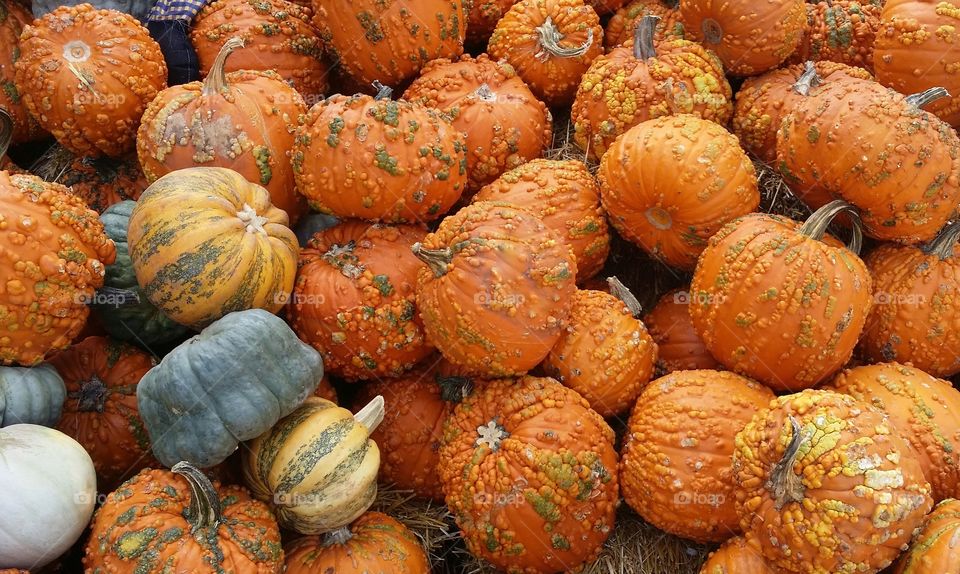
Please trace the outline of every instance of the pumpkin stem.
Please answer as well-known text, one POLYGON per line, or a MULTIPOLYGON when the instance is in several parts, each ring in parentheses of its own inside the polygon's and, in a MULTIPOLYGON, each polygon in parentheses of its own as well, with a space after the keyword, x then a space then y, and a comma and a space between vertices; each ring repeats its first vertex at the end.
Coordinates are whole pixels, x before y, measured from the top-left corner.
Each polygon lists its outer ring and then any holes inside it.
POLYGON ((185 478, 190 486, 192 494, 187 518, 191 525, 193 530, 212 528, 218 527, 222 519, 222 513, 218 494, 209 479, 204 473, 188 462, 182 461, 174 465, 171 470, 185 478))
POLYGON ((439 376, 435 379, 441 390, 441 398, 443 401, 458 404, 468 397, 473 392, 474 386, 473 380, 469 377, 453 376, 443 377, 439 376))
POLYGON ((626 305, 632 316, 639 319, 642 315, 642 307, 637 298, 632 293, 616 276, 611 276, 607 280, 611 293, 626 305))
POLYGON ((13 134, 13 124, 12 119, 6 110, 0 107, 0 162, 4 158, 12 140, 13 134))
POLYGON ((929 104, 946 97, 950 97, 949 91, 942 87, 933 87, 922 92, 906 96, 905 100, 908 104, 921 109, 929 104))
POLYGON ((218 94, 227 88, 227 84, 225 66, 227 58, 237 49, 244 47, 244 40, 240 37, 232 37, 225 42, 221 48, 203 84, 202 95, 206 96, 218 94))
POLYGON ((442 250, 433 250, 424 248, 421 243, 417 242, 412 246, 412 250, 415 255, 430 267, 436 277, 442 277, 447 273, 447 269, 452 260, 452 252, 449 248, 442 250))
POLYGON ((633 52, 634 58, 646 61, 657 56, 654 44, 654 38, 656 29, 661 19, 659 16, 651 15, 646 15, 637 23, 634 29, 634 33, 633 52))
POLYGON ((925 246, 921 248, 924 253, 938 256, 942 260, 946 260, 953 257, 954 248, 960 238, 960 221, 956 221, 947 226, 931 241, 925 246))
POLYGON ((540 50, 535 54, 535 58, 542 62, 546 61, 552 56, 560 58, 567 58, 576 57, 584 55, 593 43, 594 37, 592 28, 588 30, 588 35, 586 41, 579 46, 573 47, 561 47, 559 44, 564 37, 554 23, 552 17, 548 16, 542 25, 536 28, 540 50))
POLYGON ((378 80, 375 80, 372 84, 373 88, 378 91, 377 92, 374 99, 378 101, 385 100, 392 100, 393 89, 383 84, 378 80))
POLYGON ((354 419, 368 430, 368 433, 373 433, 384 419, 385 413, 385 402, 382 396, 378 395, 357 413, 354 415, 354 419))
POLYGON ((808 96, 810 91, 814 87, 818 86, 822 84, 822 79, 818 74, 813 61, 806 61, 804 71, 796 83, 793 84, 792 89, 797 93, 803 96, 808 96))
POLYGON ((326 533, 324 535, 321 543, 323 547, 337 546, 341 546, 345 544, 354 537, 354 536, 348 525, 326 533))
POLYGON ((497 98, 497 94, 493 91, 487 83, 483 83, 482 85, 478 87, 475 91, 476 96, 482 101, 487 102, 495 102, 497 98))
POLYGON ((74 398, 78 398, 78 410, 81 412, 92 412, 103 413, 106 401, 108 388, 105 383, 94 374, 90 379, 82 382, 78 393, 72 393, 74 398))
POLYGON ((805 436, 796 418, 791 415, 789 419, 792 427, 792 437, 780 461, 776 464, 766 485, 767 490, 772 490, 776 510, 780 510, 787 502, 801 502, 804 497, 805 488, 801 477, 794 472, 793 467, 800 452, 800 448, 809 437, 805 436))
POLYGON ((245 226, 247 233, 257 233, 267 235, 267 233, 263 226, 269 221, 267 217, 259 216, 257 213, 252 207, 247 204, 244 204, 241 210, 237 212, 237 216, 245 226))
POLYGON ((816 240, 821 240, 827 228, 836 216, 843 212, 847 212, 852 222, 852 236, 847 248, 856 254, 860 253, 863 239, 862 232, 862 225, 860 221, 859 213, 853 205, 841 200, 834 200, 814 212, 806 221, 798 232, 816 240))

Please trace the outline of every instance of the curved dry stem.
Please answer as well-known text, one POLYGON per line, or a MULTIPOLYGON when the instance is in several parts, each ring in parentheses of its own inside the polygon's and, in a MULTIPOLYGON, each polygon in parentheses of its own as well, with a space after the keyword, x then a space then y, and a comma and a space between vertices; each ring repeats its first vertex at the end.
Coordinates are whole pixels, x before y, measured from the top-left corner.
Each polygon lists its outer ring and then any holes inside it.
POLYGON ((794 472, 793 467, 796 462, 801 447, 808 438, 803 435, 798 421, 792 414, 789 418, 792 429, 792 436, 782 458, 775 466, 771 473, 770 478, 766 486, 768 490, 772 490, 775 507, 778 511, 786 504, 790 502, 800 502, 804 499, 805 488, 802 481, 802 477, 794 472))
POLYGON ((793 84, 792 89, 797 93, 803 96, 809 96, 810 90, 814 87, 821 85, 822 79, 817 72, 814 62, 810 61, 805 61, 805 70, 796 83, 793 84))
POLYGON ((392 99, 393 89, 381 83, 379 80, 375 80, 372 85, 377 92, 374 99, 379 101, 382 100, 388 100, 392 99))
POLYGON ((227 88, 225 65, 228 58, 236 49, 244 47, 244 40, 240 37, 232 37, 226 41, 220 50, 208 74, 203 83, 202 94, 206 96, 219 93, 227 88))
POLYGON ((908 104, 921 109, 925 106, 946 97, 950 97, 948 90, 942 87, 932 87, 922 92, 906 96, 905 100, 908 104))
POLYGON ((425 248, 419 242, 412 245, 412 250, 415 256, 428 265, 437 278, 444 276, 447 272, 448 267, 452 261, 452 252, 449 248, 442 250, 433 250, 425 248))
POLYGON ((816 240, 821 240, 828 227, 839 213, 847 212, 852 222, 852 236, 847 248, 856 254, 860 253, 863 241, 862 226, 858 210, 853 205, 841 200, 834 200, 814 212, 806 221, 798 232, 816 240))
POLYGON ((542 25, 536 28, 540 50, 534 55, 539 61, 544 62, 551 56, 561 58, 570 58, 584 55, 590 48, 594 40, 594 36, 592 28, 588 30, 588 36, 585 42, 579 46, 569 47, 563 47, 559 44, 564 37, 554 23, 552 17, 548 16, 542 25))
POLYGON ((618 298, 628 309, 633 317, 638 319, 643 315, 642 307, 639 301, 627 287, 615 276, 610 276, 607 281, 611 294, 618 298))
POLYGON ((657 56, 654 44, 654 38, 656 30, 661 18, 655 15, 646 15, 637 23, 634 29, 634 36, 633 51, 634 57, 645 61, 649 59, 657 56))
POLYGON ((188 520, 194 531, 199 529, 214 528, 218 526, 223 518, 218 494, 207 476, 197 468, 188 462, 182 461, 174 465, 171 471, 184 477, 187 481, 191 489, 191 497, 188 520))
POLYGON ((953 257, 954 248, 960 238, 960 221, 956 221, 943 228, 938 235, 921 249, 925 253, 938 256, 940 260, 946 260, 953 257))
POLYGON ((353 534, 348 525, 346 525, 332 531, 325 533, 321 543, 323 547, 337 546, 345 544, 353 538, 353 534))
POLYGON ((378 395, 359 411, 354 416, 355 421, 364 427, 368 430, 368 436, 373 433, 382 422, 385 415, 385 403, 384 398, 380 395, 378 395))

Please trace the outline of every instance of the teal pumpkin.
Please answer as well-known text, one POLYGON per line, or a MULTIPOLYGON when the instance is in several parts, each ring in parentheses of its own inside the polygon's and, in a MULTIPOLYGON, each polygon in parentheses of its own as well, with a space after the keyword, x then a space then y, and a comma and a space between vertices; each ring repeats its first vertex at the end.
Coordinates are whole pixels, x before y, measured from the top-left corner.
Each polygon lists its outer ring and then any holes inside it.
POLYGON ((324 373, 320 354, 300 340, 282 319, 260 308, 229 313, 174 349, 141 379, 137 389, 139 411, 150 437, 156 458, 168 467, 183 460, 204 468, 219 464, 235 451, 240 442, 258 437, 291 412, 315 391, 324 373))
POLYGON ((22 423, 54 427, 59 420, 66 396, 66 391, 64 382, 54 367, 46 362, 30 368, 14 367, 0 367, 0 428, 22 423))

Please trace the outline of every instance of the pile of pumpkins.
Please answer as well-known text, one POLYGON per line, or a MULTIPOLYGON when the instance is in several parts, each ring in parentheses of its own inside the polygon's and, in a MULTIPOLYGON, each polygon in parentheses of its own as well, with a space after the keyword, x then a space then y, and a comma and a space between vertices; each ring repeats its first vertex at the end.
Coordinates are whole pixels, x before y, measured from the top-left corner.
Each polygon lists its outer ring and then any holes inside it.
POLYGON ((447 505, 471 554, 510 574, 576 571, 596 558, 613 530, 621 502, 665 533, 719 546, 701 572, 954 572, 960 564, 960 393, 945 378, 960 373, 960 222, 960 137, 958 0, 777 1, 461 0, 215 0, 200 12, 190 32, 205 79, 168 88, 161 49, 132 16, 87 5, 64 6, 34 21, 23 4, 0 0, 0 487, 0 573, 43 568, 80 542, 86 572, 427 573, 432 565, 414 533, 390 516, 368 510, 386 482, 447 505), (645 312, 634 293, 609 272, 614 232, 690 281, 645 312), (50 182, 24 171, 5 157, 8 147, 52 136, 75 159, 50 182), (761 211, 756 160, 769 165, 813 212, 804 222, 761 211), (555 137, 553 113, 568 119, 581 159, 546 159, 555 137))

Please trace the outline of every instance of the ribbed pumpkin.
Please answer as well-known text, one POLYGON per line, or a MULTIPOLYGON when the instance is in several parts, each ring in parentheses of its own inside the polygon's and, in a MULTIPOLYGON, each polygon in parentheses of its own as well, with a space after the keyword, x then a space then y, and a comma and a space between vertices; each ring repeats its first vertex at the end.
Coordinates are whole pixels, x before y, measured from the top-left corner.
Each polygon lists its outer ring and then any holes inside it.
POLYGON ((919 532, 914 538, 909 549, 904 553, 896 565, 893 574, 935 574, 959 571, 960 567, 960 549, 956 543, 960 535, 960 501, 952 498, 939 503, 925 519, 919 532))
POLYGON ((109 495, 94 517, 83 563, 88 572, 113 572, 119 574, 158 574, 163 571, 209 574, 221 573, 280 574, 284 566, 280 535, 276 521, 265 504, 252 499, 244 488, 210 481, 202 472, 185 462, 175 464, 172 471, 146 469, 109 495))
POLYGON ((874 69, 879 82, 904 94, 918 93, 933 87, 945 87, 950 95, 925 108, 953 126, 960 125, 960 81, 956 71, 960 63, 960 51, 957 47, 956 27, 960 18, 960 3, 956 0, 887 0, 883 6, 879 31, 877 32, 873 58, 874 69))
POLYGON ((296 223, 306 206, 303 197, 296 193, 290 157, 296 131, 308 109, 300 95, 273 72, 241 71, 225 74, 225 66, 243 45, 238 36, 227 40, 203 83, 197 82, 172 87, 162 91, 145 112, 138 134, 137 146, 139 159, 150 183, 172 171, 198 166, 230 168, 252 182, 269 190, 272 204, 286 212, 292 224, 296 223))
POLYGON ((346 526, 366 511, 377 496, 377 471, 380 461, 378 445, 368 438, 384 418, 384 399, 378 396, 355 415, 349 411, 323 399, 309 396, 299 407, 264 434, 251 441, 243 452, 243 468, 245 480, 255 496, 270 503, 281 525, 302 534, 320 534, 346 526))
POLYGON ((496 179, 500 174, 525 162, 539 157, 552 142, 552 116, 544 104, 536 99, 511 66, 503 62, 495 62, 482 53, 478 58, 466 55, 454 62, 443 59, 434 61, 425 66, 420 77, 403 93, 406 100, 440 110, 450 118, 453 127, 464 134, 467 148, 468 190, 474 191, 496 179))
POLYGON ((806 24, 805 0, 783 0, 772 2, 758 2, 754 0, 680 0, 680 13, 684 23, 685 33, 718 55, 727 71, 738 76, 756 75, 775 68, 783 62, 794 52, 801 41, 806 24))
POLYGON ((429 574, 430 566, 423 549, 414 534, 400 522, 383 513, 370 511, 364 514, 348 526, 321 536, 308 536, 297 539, 286 547, 286 565, 285 574, 315 574, 320 573, 353 574, 429 574))
POLYGON ((412 248, 428 266, 419 272, 416 300, 427 337, 449 361, 476 374, 488 376, 508 376, 525 373, 540 363, 561 336, 569 316, 574 294, 577 268, 573 252, 561 238, 533 213, 509 204, 497 202, 477 202, 442 221, 438 229, 412 248))
POLYGON ((581 79, 593 60, 602 53, 602 29, 596 12, 582 0, 521 0, 514 4, 499 22, 490 38, 487 51, 495 60, 505 60, 512 65, 536 96, 551 106, 568 106, 573 99, 581 79))
POLYGON ((656 372, 659 377, 676 371, 702 369, 715 369, 721 366, 710 353, 694 327, 689 313, 690 293, 688 288, 669 291, 662 296, 652 310, 643 317, 643 322, 657 346, 656 372))
POLYGON ((846 364, 852 354, 872 303, 872 281, 865 265, 859 258, 859 228, 855 226, 855 237, 849 249, 824 236, 824 229, 836 215, 850 208, 846 203, 834 202, 814 213, 804 224, 776 215, 751 214, 729 224, 711 238, 699 261, 690 288, 690 314, 695 328, 714 357, 729 369, 756 379, 779 391, 792 392, 811 387, 824 380, 846 364))
POLYGON ((448 503, 470 551, 508 573, 550 573, 575 570, 595 557, 614 526, 618 489, 613 431, 581 396, 550 378, 526 377, 488 382, 464 399, 446 423, 440 453, 439 472, 448 503))
POLYGON ((585 398, 597 413, 605 417, 612 417, 629 410, 653 375, 657 352, 657 347, 639 318, 642 311, 638 302, 631 292, 615 277, 610 279, 613 295, 602 291, 578 290, 573 296, 569 324, 544 361, 544 369, 550 375, 585 398))
POLYGON ((465 189, 467 182, 466 144, 462 136, 439 111, 408 102, 389 100, 390 90, 383 88, 376 98, 364 95, 347 96, 336 95, 311 108, 302 127, 298 130, 292 156, 297 187, 313 208, 325 214, 397 223, 419 223, 439 218, 456 203, 465 189))
POLYGON ((120 202, 128 200, 136 201, 149 184, 135 156, 129 156, 119 159, 104 157, 76 156, 64 170, 59 170, 48 180, 68 187, 71 193, 81 198, 92 209, 102 214, 110 207, 120 202))
POLYGON ((333 58, 358 83, 368 86, 376 80, 388 85, 398 85, 416 76, 422 66, 433 59, 458 57, 463 53, 469 3, 458 0, 359 0, 348 2, 337 0, 314 0, 314 22, 333 58))
POLYGON ((880 15, 885 0, 821 0, 806 2, 807 26, 799 46, 789 61, 802 62, 809 60, 838 62, 872 71, 873 67, 875 39, 881 24, 880 15))
POLYGON ((737 92, 732 121, 732 130, 739 138, 742 146, 754 156, 773 166, 777 157, 777 133, 783 120, 803 98, 815 96, 823 86, 853 80, 871 80, 871 75, 864 69, 833 62, 811 62, 784 67, 746 80, 737 92))
POLYGON ((81 155, 104 155, 119 157, 133 150, 139 121, 146 107, 166 85, 167 69, 159 46, 140 23, 130 15, 111 10, 98 10, 86 3, 75 6, 61 6, 25 28, 20 39, 21 58, 16 61, 16 87, 31 115, 66 148, 81 155))
POLYGON ((769 389, 748 379, 726 371, 697 370, 676 372, 650 382, 639 397, 631 412, 619 470, 621 490, 626 502, 648 522, 670 533, 701 542, 719 542, 739 530, 733 490, 734 484, 730 458, 734 451, 734 438, 757 411, 762 409, 775 397, 769 389))
POLYGON ((412 225, 388 226, 356 221, 348 221, 316 234, 301 253, 296 283, 287 310, 287 317, 297 336, 321 352, 327 372, 352 380, 399 376, 432 352, 416 312, 415 293, 418 273, 424 266, 412 253, 411 246, 424 238, 427 231, 412 225))
POLYGON ((684 26, 678 8, 679 2, 675 0, 632 0, 616 12, 607 23, 604 36, 604 46, 607 51, 611 50, 633 40, 637 24, 645 17, 650 15, 659 17, 654 37, 657 42, 665 39, 684 38, 684 26))
POLYGON ((60 419, 66 396, 65 384, 57 371, 49 362, 28 368, 20 367, 0 367, 0 428, 18 424, 28 424, 55 427, 60 419))
POLYGON ((8 113, 13 122, 12 141, 16 143, 35 140, 44 135, 36 121, 28 112, 15 84, 15 63, 20 57, 19 40, 23 27, 31 23, 33 18, 28 9, 12 0, 0 0, 0 44, 3 48, 0 52, 0 108, 8 113))
POLYGON ((156 361, 148 354, 130 345, 103 337, 89 337, 52 357, 50 361, 64 380, 67 393, 62 416, 57 426, 58 430, 75 439, 87 450, 94 462, 101 491, 109 491, 142 469, 156 464, 151 454, 150 441, 138 412, 136 389, 143 375, 155 365, 156 361))
POLYGON ((654 46, 653 35, 658 18, 648 15, 638 24, 633 45, 625 44, 596 59, 582 78, 571 112, 575 142, 593 158, 600 159, 619 136, 634 126, 651 119, 667 115, 690 114, 725 125, 729 120, 733 110, 731 89, 719 60, 699 44, 681 39, 662 40, 654 46))
POLYGON ((628 130, 603 156, 598 174, 600 182, 602 203, 614 228, 624 237, 667 264, 683 269, 692 269, 708 241, 724 224, 756 210, 760 201, 755 168, 735 137, 718 124, 691 115, 663 116, 644 122, 628 130))
POLYGON ((472 45, 486 46, 490 36, 501 18, 517 0, 474 0, 470 6, 465 9, 467 13, 466 43, 472 45))
POLYGON ((919 108, 943 93, 936 90, 913 97, 907 97, 870 82, 840 82, 826 87, 815 97, 801 99, 784 120, 777 137, 778 167, 791 188, 813 207, 830 199, 841 198, 859 208, 866 233, 878 239, 910 243, 930 240, 955 212, 960 198, 960 140, 955 132, 933 115, 919 108))
MULTIPOLYGON (((319 31, 310 23, 311 10, 285 0, 217 0, 206 5, 195 18, 190 35, 191 41, 196 51, 201 72, 205 77, 213 71, 223 47, 234 37, 242 38, 244 45, 238 46, 228 62, 222 63, 225 72, 249 71, 273 71, 285 80, 311 104, 321 101, 328 88, 329 68, 323 59, 324 47, 319 31)), ((276 101, 287 106, 298 104, 298 100, 290 99, 286 90, 277 90, 276 101)))
POLYGON ((757 415, 737 436, 732 465, 735 471, 737 512, 748 542, 759 549, 772 566, 788 573, 875 572, 888 566, 895 559, 932 506, 930 491, 915 453, 886 416, 847 395, 821 390, 809 390, 778 398, 757 415))
POLYGON ((711 553, 698 574, 775 574, 774 569, 760 556, 759 549, 751 546, 743 536, 734 536, 721 545, 718 549, 711 553))
POLYGON ((870 253, 865 261, 873 278, 876 302, 867 320, 860 346, 864 354, 873 361, 898 361, 911 364, 935 376, 946 377, 960 372, 960 268, 960 251, 956 245, 960 234, 960 223, 954 223, 943 229, 935 240, 924 246, 901 246, 890 244, 881 245, 870 253))
POLYGON ((570 245, 576 258, 578 282, 582 283, 595 275, 603 268, 610 250, 611 239, 606 217, 600 205, 600 189, 596 180, 582 161, 535 159, 505 173, 475 195, 473 201, 501 201, 534 211, 545 223, 570 245))
POLYGON ((897 363, 883 363, 867 366, 860 366, 845 370, 823 388, 847 394, 884 412, 903 437, 915 448, 925 476, 931 487, 931 493, 935 501, 960 496, 960 393, 949 382, 933 377, 918 369, 897 363))
POLYGON ((62 186, 45 182, 35 176, 13 175, 0 170, 0 229, 6 230, 0 237, 0 273, 4 278, 4 287, 0 295, 0 364, 30 366, 41 362, 48 351, 66 348, 83 327, 90 312, 84 302, 91 300, 94 290, 102 286, 106 264, 113 263, 116 253, 114 244, 105 234, 96 213, 62 186))
POLYGON ((294 283, 299 246, 296 237, 288 227, 288 215, 272 205, 267 190, 246 180, 238 173, 228 169, 199 167, 180 170, 161 177, 146 190, 131 214, 128 232, 129 252, 139 284, 150 301, 174 321, 198 329, 231 312, 254 308, 278 312, 288 299, 294 283))

